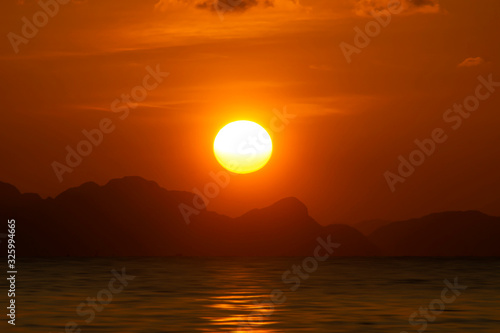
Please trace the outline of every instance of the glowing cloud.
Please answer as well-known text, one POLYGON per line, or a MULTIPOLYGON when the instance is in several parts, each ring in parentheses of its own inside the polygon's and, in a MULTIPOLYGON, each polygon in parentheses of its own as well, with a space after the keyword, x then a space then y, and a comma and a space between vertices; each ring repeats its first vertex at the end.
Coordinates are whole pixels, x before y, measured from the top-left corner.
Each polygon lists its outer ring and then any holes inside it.
POLYGON ((484 63, 485 62, 483 58, 479 57, 470 57, 468 58, 467 58, 457 66, 460 67, 473 67, 478 66, 484 63))

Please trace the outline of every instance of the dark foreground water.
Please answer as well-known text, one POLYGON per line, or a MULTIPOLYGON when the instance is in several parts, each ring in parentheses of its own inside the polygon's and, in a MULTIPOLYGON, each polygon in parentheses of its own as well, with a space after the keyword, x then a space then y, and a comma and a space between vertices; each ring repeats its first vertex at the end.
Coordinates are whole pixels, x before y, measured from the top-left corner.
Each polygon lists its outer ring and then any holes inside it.
MULTIPOLYGON (((283 280, 283 274, 295 265, 302 265, 303 258, 140 258, 126 259, 105 258, 101 259, 54 259, 17 261, 16 327, 1 322, 0 332, 263 332, 384 332, 453 332, 500 333, 500 259, 443 259, 341 258, 320 262, 316 269, 313 262, 307 262, 310 273, 298 276, 292 272, 283 280), (446 292, 445 278, 453 285, 456 277, 460 286, 468 287, 446 292), (122 272, 122 267, 129 276, 128 280, 116 281, 112 269, 122 272), (427 312, 430 305, 437 310, 427 312)), ((7 286, 2 278, 1 290, 2 310, 7 306, 7 286)))

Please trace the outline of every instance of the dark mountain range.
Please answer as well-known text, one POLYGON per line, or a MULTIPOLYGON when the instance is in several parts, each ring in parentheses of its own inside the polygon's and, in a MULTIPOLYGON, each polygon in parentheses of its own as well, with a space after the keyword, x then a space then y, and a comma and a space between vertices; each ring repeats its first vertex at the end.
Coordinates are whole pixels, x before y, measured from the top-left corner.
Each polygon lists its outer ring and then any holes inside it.
POLYGON ((446 212, 433 214, 420 218, 399 222, 395 222, 380 228, 369 235, 369 239, 381 250, 383 255, 416 256, 500 256, 500 246, 496 243, 500 234, 500 217, 492 217, 477 211, 461 211, 459 212, 446 212))
POLYGON ((18 256, 170 256, 175 255, 198 256, 312 256, 319 236, 326 240, 329 234, 332 241, 341 244, 333 255, 352 256, 378 255, 378 249, 356 229, 343 225, 323 227, 310 217, 306 207, 296 198, 286 198, 269 207, 253 210, 237 218, 232 218, 202 209, 198 215, 191 215, 189 225, 179 209, 179 205, 193 206, 194 194, 186 192, 168 191, 160 187, 154 182, 137 177, 128 177, 112 180, 103 187, 93 183, 86 183, 78 187, 69 189, 54 198, 41 199, 37 194, 22 194, 12 185, 0 183, 0 207, 4 219, 14 218, 16 222, 16 247, 18 256))
MULTIPOLYGON (((353 227, 341 224, 322 226, 309 216, 307 207, 296 198, 285 198, 266 208, 252 210, 237 218, 232 218, 202 209, 196 214, 191 215, 188 224, 180 209, 180 205, 193 208, 193 200, 198 199, 194 193, 164 190, 154 182, 137 177, 126 177, 112 180, 103 187, 91 182, 67 190, 56 197, 44 199, 36 194, 28 193, 22 194, 12 185, 0 182, 0 209, 3 220, 14 218, 16 222, 16 249, 18 257, 35 256, 173 256, 177 255, 194 256, 312 256, 320 238, 325 240, 329 237, 334 242, 342 245, 333 252, 335 256, 418 255, 425 256, 444 255, 449 256, 466 255, 475 256, 500 255, 494 240, 500 233, 500 218, 491 217, 478 212, 456 212, 435 214, 418 219, 394 223, 384 222, 382 226, 367 236, 353 227)), ((374 223, 365 225, 364 232, 374 227, 374 223)), ((6 233, 6 222, 0 232, 6 233)), ((5 247, 7 242, 2 242, 1 247, 5 247)))
POLYGON ((362 221, 355 224, 354 223, 354 227, 364 234, 366 236, 370 235, 371 234, 376 230, 380 228, 389 224, 393 223, 393 221, 381 220, 368 220, 366 221, 362 221))

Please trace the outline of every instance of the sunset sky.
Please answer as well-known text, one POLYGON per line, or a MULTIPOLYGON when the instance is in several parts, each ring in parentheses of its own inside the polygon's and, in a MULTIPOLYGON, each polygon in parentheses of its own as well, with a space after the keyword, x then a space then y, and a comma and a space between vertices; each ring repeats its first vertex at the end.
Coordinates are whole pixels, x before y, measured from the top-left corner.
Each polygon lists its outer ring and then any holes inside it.
POLYGON ((223 170, 213 155, 212 145, 217 132, 229 122, 242 119, 254 121, 269 129, 278 111, 296 115, 278 131, 269 130, 274 142, 273 155, 267 166, 252 174, 231 176, 230 184, 209 202, 208 209, 234 217, 254 208, 263 207, 290 195, 298 198, 308 206, 310 213, 320 224, 350 223, 368 219, 405 219, 439 211, 475 209, 500 216, 500 86, 456 129, 442 119, 447 110, 475 93, 480 75, 500 83, 500 2, 496 0, 403 0, 403 12, 391 15, 391 22, 348 62, 340 46, 342 42, 355 46, 355 30, 374 20, 370 12, 388 7, 385 0, 240 0, 232 10, 225 7, 214 10, 213 0, 74 0, 62 5, 34 37, 14 47, 8 37, 10 32, 22 36, 23 16, 31 20, 41 8, 37 1, 7 0, 0 4, 3 15, 0 25, 3 36, 0 46, 1 94, 0 149, 2 157, 0 180, 17 186, 21 191, 51 196, 90 180, 104 185, 110 179, 133 175, 156 181, 166 189, 191 191, 212 181, 209 174, 223 170), (448 137, 404 183, 398 183, 392 192, 384 176, 387 171, 397 173, 399 154, 407 158, 416 147, 414 141, 428 139, 435 128, 442 128, 448 137), (52 162, 65 163, 67 145, 75 148, 85 137, 81 131, 96 129, 103 118, 110 118, 115 129, 70 173, 65 173, 61 183, 53 170, 52 162), (149 68, 169 73, 128 115, 112 112, 112 103, 143 83, 149 68))

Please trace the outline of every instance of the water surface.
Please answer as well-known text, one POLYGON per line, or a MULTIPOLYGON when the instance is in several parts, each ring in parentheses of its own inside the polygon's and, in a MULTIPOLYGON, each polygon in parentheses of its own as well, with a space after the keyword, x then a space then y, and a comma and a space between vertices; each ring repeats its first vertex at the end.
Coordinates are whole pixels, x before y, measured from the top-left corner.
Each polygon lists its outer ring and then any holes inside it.
MULTIPOLYGON (((424 324, 410 325, 409 316, 436 299, 440 299, 445 279, 453 281, 457 276, 459 283, 468 286, 453 302, 445 305, 445 309, 425 328, 425 332, 455 332, 500 333, 500 259, 358 258, 333 258, 319 264, 317 269, 308 274, 285 283, 282 278, 283 273, 302 263, 302 258, 65 258, 22 260, 18 262, 17 289, 16 297, 17 315, 15 332, 65 332, 66 325, 75 325, 83 332, 257 332, 265 333, 284 332, 416 332, 424 324), (113 278, 112 269, 121 270, 123 266, 129 275, 135 276, 121 292, 109 293, 109 282, 113 278), (96 298, 99 293, 102 301, 110 294, 113 300, 94 311, 96 316, 91 319, 89 308, 85 305, 88 299, 96 298), (301 285, 294 291, 290 290, 298 281, 301 285), (83 303, 79 315, 76 309, 83 303), (278 289, 284 293, 279 298, 278 289), (273 299, 282 304, 273 304, 273 299)), ((2 288, 6 290, 7 285, 2 281, 2 288)), ((113 285, 116 291, 120 283, 113 285)), ((3 304, 8 304, 4 295, 3 304)))

